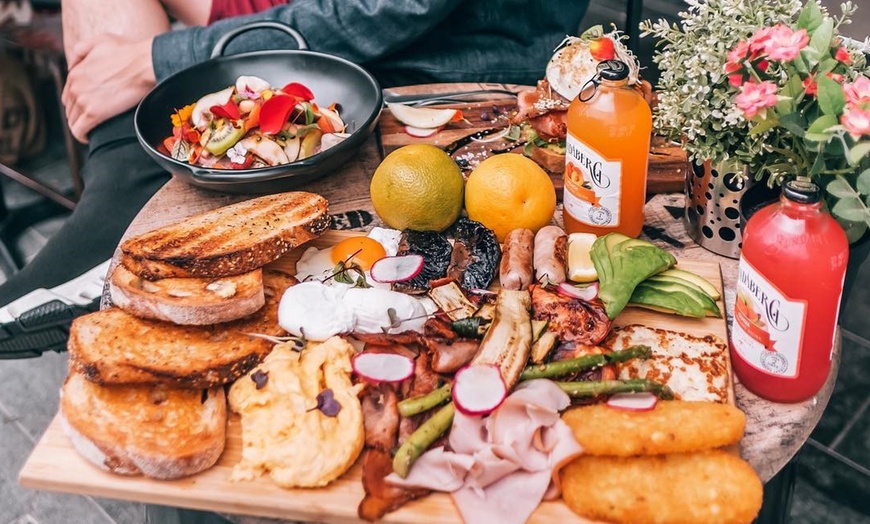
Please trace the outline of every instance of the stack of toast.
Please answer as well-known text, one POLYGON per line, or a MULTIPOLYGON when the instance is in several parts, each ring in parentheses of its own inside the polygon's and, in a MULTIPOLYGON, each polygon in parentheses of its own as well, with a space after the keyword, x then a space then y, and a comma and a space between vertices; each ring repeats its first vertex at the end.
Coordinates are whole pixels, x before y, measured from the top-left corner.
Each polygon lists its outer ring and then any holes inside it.
POLYGON ((77 318, 71 326, 68 346, 70 359, 69 374, 61 391, 60 415, 65 429, 77 451, 99 467, 120 474, 169 479, 195 474, 214 465, 224 449, 227 411, 224 387, 256 367, 271 350, 273 344, 256 334, 274 337, 286 334, 277 324, 277 307, 284 290, 296 282, 292 276, 262 267, 327 230, 330 224, 326 199, 313 193, 291 192, 261 197, 210 211, 129 239, 122 243, 120 262, 108 277, 113 307, 77 318))

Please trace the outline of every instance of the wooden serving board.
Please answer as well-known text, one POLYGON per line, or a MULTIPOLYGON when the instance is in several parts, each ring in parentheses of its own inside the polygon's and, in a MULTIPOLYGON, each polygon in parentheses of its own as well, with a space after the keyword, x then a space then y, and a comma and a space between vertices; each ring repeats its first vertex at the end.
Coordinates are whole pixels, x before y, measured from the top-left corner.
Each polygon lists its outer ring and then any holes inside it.
MULTIPOLYGON (((502 97, 489 100, 469 103, 431 106, 441 108, 454 108, 462 111, 464 121, 452 123, 434 135, 423 138, 417 138, 407 134, 404 130, 404 125, 395 118, 389 110, 382 111, 379 121, 379 134, 383 157, 401 146, 413 144, 433 144, 443 148, 456 141, 477 132, 507 126, 504 116, 516 110, 516 100, 512 97, 502 97), (486 115, 485 121, 481 116, 486 115)), ((647 185, 647 194, 682 192, 685 186, 685 178, 690 168, 685 150, 679 145, 668 143, 660 136, 653 135, 651 139, 647 185)), ((563 189, 562 175, 549 173, 557 192, 557 198, 561 202, 563 189)), ((521 147, 514 152, 521 153, 521 147)))
MULTIPOLYGON (((356 511, 363 494, 360 462, 326 488, 288 490, 278 487, 267 476, 248 482, 233 483, 228 480, 233 467, 241 458, 241 429, 239 417, 233 414, 229 419, 225 451, 216 466, 200 474, 174 481, 161 481, 140 477, 125 477, 102 471, 81 457, 74 449, 63 431, 58 416, 54 419, 20 472, 19 481, 24 487, 46 490, 229 513, 295 520, 335 523, 359 522, 356 511)), ((684 332, 699 336, 714 335, 727 343, 727 328, 724 318, 691 319, 628 307, 616 320, 615 325, 637 324, 684 332)), ((436 493, 417 501, 412 501, 399 510, 386 516, 384 522, 423 524, 460 522, 459 515, 448 495, 436 493)), ((571 512, 560 500, 540 504, 529 522, 562 522, 591 523, 571 512)), ((272 266, 292 272, 301 253, 311 245, 321 248, 330 246, 343 239, 360 233, 329 231, 321 237, 275 262, 272 266)), ((682 260, 677 266, 699 274, 722 289, 721 269, 717 263, 682 260)), ((724 305, 720 299, 719 306, 724 312, 724 305)))

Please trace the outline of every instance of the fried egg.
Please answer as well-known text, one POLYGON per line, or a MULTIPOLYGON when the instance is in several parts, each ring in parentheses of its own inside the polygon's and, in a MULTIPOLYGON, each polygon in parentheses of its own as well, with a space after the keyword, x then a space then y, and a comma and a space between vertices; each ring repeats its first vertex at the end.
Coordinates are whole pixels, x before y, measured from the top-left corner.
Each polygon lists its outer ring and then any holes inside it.
MULTIPOLYGON (((367 283, 373 287, 384 289, 390 289, 390 284, 377 283, 372 279, 369 270, 376 261, 387 256, 393 256, 397 254, 398 246, 401 236, 401 231, 376 227, 366 236, 350 237, 329 248, 319 249, 315 247, 308 248, 297 262, 296 267, 296 278, 301 281, 321 281, 330 286, 352 285, 329 277, 335 273, 336 265, 341 262, 351 262, 359 267, 363 272, 367 283)), ((356 281, 359 277, 355 272, 348 272, 348 276, 356 281)))

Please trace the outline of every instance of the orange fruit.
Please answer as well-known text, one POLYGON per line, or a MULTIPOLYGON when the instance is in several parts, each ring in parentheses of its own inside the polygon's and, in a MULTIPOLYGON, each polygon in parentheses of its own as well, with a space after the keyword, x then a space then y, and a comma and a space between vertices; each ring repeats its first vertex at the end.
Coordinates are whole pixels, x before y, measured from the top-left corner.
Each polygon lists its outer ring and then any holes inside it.
POLYGON ((466 183, 465 196, 465 206, 469 218, 479 222, 494 231, 499 241, 503 241, 509 232, 518 228, 528 228, 535 232, 551 222, 556 206, 556 194, 552 181, 544 170, 532 160, 522 155, 509 153, 492 156, 484 160, 471 172, 466 183))
POLYGON ((462 210, 464 182, 461 170, 453 159, 441 149, 433 145, 416 144, 401 147, 389 154, 376 169, 370 184, 370 196, 375 211, 387 226, 398 230, 411 229, 426 231, 442 231, 455 222, 462 210))

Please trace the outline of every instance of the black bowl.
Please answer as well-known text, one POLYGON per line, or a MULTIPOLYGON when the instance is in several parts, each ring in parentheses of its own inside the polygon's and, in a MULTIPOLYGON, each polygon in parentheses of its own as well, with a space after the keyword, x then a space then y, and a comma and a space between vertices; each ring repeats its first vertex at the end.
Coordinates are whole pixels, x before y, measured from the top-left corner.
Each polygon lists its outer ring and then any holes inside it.
POLYGON ((356 64, 332 55, 305 50, 307 46, 300 35, 288 27, 272 22, 260 22, 247 25, 225 36, 216 46, 211 59, 174 74, 157 85, 142 100, 136 110, 134 120, 137 137, 147 153, 164 168, 188 183, 209 189, 233 193, 268 193, 289 190, 335 171, 353 156, 374 130, 383 102, 380 86, 372 75, 356 64), (157 148, 172 131, 170 116, 179 108, 194 102, 204 95, 233 85, 240 75, 259 76, 277 88, 293 81, 302 83, 314 93, 316 102, 325 106, 337 101, 341 108, 341 115, 351 135, 340 143, 313 156, 284 165, 238 170, 204 168, 176 160, 159 152, 157 148), (301 50, 277 50, 252 52, 228 56, 220 56, 229 40, 245 31, 263 27, 279 29, 295 36, 301 50))

